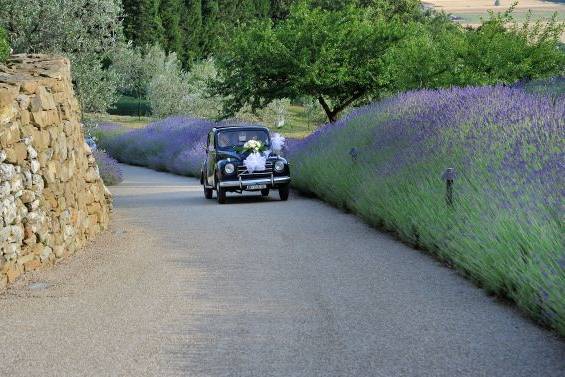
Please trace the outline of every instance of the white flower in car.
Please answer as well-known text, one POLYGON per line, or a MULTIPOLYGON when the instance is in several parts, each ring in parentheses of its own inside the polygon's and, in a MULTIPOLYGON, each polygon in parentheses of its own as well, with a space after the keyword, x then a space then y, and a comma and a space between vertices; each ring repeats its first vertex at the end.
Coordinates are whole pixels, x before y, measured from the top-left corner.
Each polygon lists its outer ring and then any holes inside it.
POLYGON ((253 140, 249 140, 244 144, 244 148, 247 150, 250 150, 254 152, 258 152, 262 146, 262 143, 259 141, 255 140, 251 139, 253 140))

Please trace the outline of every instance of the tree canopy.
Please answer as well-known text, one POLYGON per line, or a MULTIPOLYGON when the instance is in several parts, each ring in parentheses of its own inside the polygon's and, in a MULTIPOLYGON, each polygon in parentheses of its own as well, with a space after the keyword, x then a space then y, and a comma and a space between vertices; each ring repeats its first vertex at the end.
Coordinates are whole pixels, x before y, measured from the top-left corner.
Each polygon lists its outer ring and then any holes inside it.
POLYGON ((227 98, 224 111, 225 118, 231 116, 248 104, 254 109, 262 108, 275 99, 300 97, 305 95, 317 98, 330 121, 335 121, 341 112, 350 105, 380 98, 393 92, 417 88, 511 83, 524 78, 535 78, 563 72, 564 54, 555 47, 563 27, 554 21, 542 26, 508 27, 509 15, 493 16, 477 29, 465 29, 451 22, 445 16, 426 13, 409 0, 396 2, 373 0, 365 8, 348 5, 321 8, 303 2, 291 6, 288 18, 274 22, 270 20, 261 20, 242 26, 229 41, 222 45, 222 54, 217 56, 219 79, 215 85, 216 94, 227 98))
POLYGON ((15 53, 41 52, 67 55, 73 63, 73 79, 82 108, 86 111, 105 111, 116 99, 117 78, 105 69, 105 62, 122 37, 121 8, 121 0, 80 0, 66 1, 63 7, 60 0, 29 1, 25 0, 0 0, 0 25, 6 29, 10 43, 15 53))

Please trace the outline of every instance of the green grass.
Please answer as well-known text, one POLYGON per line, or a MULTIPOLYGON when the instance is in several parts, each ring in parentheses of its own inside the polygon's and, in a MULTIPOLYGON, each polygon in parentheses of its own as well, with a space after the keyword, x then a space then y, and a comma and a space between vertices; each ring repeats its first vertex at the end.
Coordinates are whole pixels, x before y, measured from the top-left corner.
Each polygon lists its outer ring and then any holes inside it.
POLYGON ((90 113, 83 114, 86 121, 94 121, 100 123, 115 123, 127 128, 142 128, 157 119, 149 117, 143 117, 120 115, 104 114, 90 113))
POLYGON ((124 96, 119 97, 121 98, 118 101, 114 106, 114 107, 108 110, 109 113, 114 115, 135 116, 151 116, 151 111, 149 101, 145 99, 139 99, 129 96, 124 96))
POLYGON ((286 121, 284 126, 280 128, 269 127, 274 131, 281 133, 286 137, 292 138, 301 139, 307 136, 317 129, 326 120, 322 117, 319 117, 309 120, 304 107, 297 105, 291 105, 288 110, 286 121))

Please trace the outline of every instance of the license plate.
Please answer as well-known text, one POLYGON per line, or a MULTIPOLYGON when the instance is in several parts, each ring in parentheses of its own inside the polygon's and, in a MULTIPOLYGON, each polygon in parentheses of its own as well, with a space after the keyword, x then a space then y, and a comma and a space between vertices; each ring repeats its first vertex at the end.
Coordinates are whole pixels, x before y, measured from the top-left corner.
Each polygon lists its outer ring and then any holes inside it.
POLYGON ((266 189, 267 186, 264 184, 262 185, 251 185, 247 186, 247 190, 255 190, 266 189))

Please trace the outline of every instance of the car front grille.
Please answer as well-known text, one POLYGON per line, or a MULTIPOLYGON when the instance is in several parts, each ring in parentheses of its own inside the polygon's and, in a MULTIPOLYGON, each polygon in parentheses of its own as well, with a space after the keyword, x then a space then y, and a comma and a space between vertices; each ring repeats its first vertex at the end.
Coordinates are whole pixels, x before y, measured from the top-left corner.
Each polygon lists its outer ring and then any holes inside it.
POLYGON ((253 173, 249 173, 244 165, 241 165, 237 167, 237 172, 238 176, 242 176, 242 178, 247 177, 265 176, 269 176, 272 174, 273 170, 273 165, 271 162, 267 162, 266 165, 266 169, 262 171, 254 171, 253 173))

